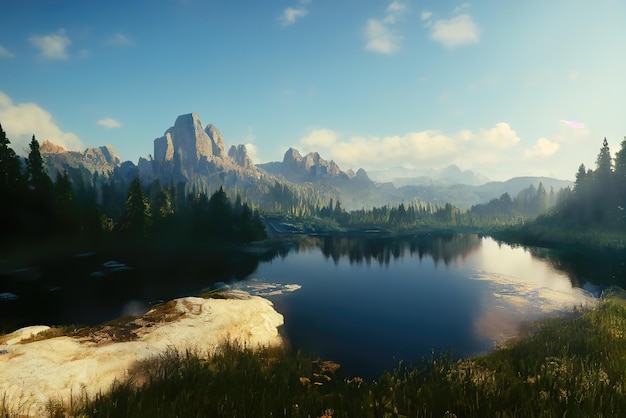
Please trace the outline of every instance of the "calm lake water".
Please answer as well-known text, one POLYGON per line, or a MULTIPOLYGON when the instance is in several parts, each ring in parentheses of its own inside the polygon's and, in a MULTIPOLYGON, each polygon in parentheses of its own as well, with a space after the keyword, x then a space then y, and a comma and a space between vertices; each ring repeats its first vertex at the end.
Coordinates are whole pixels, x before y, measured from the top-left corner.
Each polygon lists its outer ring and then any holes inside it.
POLYGON ((346 374, 374 377, 397 366, 399 361, 412 362, 445 350, 452 350, 455 356, 462 357, 484 353, 493 348, 495 342, 514 335, 519 323, 593 301, 592 292, 600 290, 589 285, 587 290, 574 287, 568 275, 553 268, 550 263, 531 254, 528 250, 497 244, 494 240, 473 235, 458 235, 453 237, 409 240, 324 238, 312 238, 296 247, 287 255, 262 264, 241 286, 258 283, 295 284, 302 286, 299 290, 269 297, 285 318, 284 333, 294 346, 339 363, 346 374))
MULTIPOLYGON (((144 313, 156 301, 197 294, 215 281, 229 281, 233 286, 264 294, 286 318, 283 333, 294 347, 341 364, 341 370, 348 375, 372 378, 397 366, 399 361, 411 362, 450 349, 459 358, 488 352, 499 341, 514 335, 520 323, 589 303, 599 294, 601 288, 588 285, 586 274, 599 269, 577 265, 579 258, 570 261, 547 250, 516 248, 474 234, 438 237, 398 238, 372 237, 368 238, 310 237, 270 254, 213 255, 212 260, 202 255, 147 269, 133 268, 131 260, 111 260, 103 255, 86 253, 2 274, 0 280, 0 319, 4 329, 33 324, 97 324, 123 315, 144 313), (273 294, 268 294, 265 285, 272 285, 273 294), (20 295, 13 301, 6 294, 20 295)), ((152 256, 154 263, 167 257, 152 256)))

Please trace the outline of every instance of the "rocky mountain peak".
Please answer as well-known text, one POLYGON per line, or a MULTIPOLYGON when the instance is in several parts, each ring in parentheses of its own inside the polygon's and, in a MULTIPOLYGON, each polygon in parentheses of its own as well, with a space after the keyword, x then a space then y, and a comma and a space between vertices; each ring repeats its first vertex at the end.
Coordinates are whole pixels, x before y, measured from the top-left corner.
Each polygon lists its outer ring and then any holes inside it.
POLYGON ((358 178, 370 180, 370 179, 367 173, 364 169, 360 168, 359 168, 356 173, 355 178, 358 178))
POLYGON ((63 147, 59 145, 54 144, 48 140, 44 140, 40 147, 40 153, 43 154, 55 154, 64 153, 68 151, 63 147))
POLYGON ((213 155, 223 158, 226 156, 224 140, 221 133, 212 123, 206 126, 204 131, 210 139, 212 143, 212 149, 213 155))
POLYGON ((89 158, 98 164, 106 164, 116 166, 121 164, 121 159, 114 149, 111 145, 108 145, 95 148, 87 148, 84 152, 85 157, 89 158))
POLYGON ((250 168, 255 166, 252 161, 249 157, 245 145, 241 144, 236 146, 231 146, 227 155, 234 160, 239 166, 245 168, 250 168))
POLYGON ((223 137, 217 128, 211 124, 207 125, 206 129, 202 128, 202 123, 199 117, 195 112, 178 116, 173 126, 166 131, 163 137, 154 139, 154 158, 156 162, 177 161, 181 166, 193 168, 203 159, 209 160, 213 157, 222 158, 226 156, 223 137))
POLYGON ((283 162, 284 163, 288 164, 293 163, 299 163, 303 158, 299 151, 293 148, 289 148, 284 155, 283 162))

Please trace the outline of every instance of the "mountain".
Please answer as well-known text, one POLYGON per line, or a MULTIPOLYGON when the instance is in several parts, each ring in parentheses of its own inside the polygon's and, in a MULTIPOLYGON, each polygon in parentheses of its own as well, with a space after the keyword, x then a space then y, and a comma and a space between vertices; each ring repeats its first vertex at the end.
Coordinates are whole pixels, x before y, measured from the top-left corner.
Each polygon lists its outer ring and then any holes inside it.
POLYGON ((111 175, 115 169, 119 167, 122 161, 111 145, 94 148, 88 148, 82 152, 74 151, 69 151, 58 145, 53 144, 48 141, 44 141, 39 148, 45 163, 50 177, 54 180, 59 172, 67 171, 76 177, 80 171, 83 181, 89 181, 94 173, 105 175, 111 175))
POLYGON ((291 148, 286 151, 282 161, 255 165, 250 158, 244 145, 232 145, 227 152, 224 139, 218 128, 211 124, 204 126, 195 112, 177 116, 173 125, 153 141, 153 156, 139 158, 137 164, 130 161, 123 162, 111 146, 89 148, 82 152, 69 151, 46 141, 39 148, 52 179, 59 172, 67 170, 74 184, 92 184, 105 182, 123 190, 138 175, 146 186, 158 179, 162 186, 183 186, 185 193, 212 193, 222 187, 234 194, 239 194, 248 201, 271 211, 295 211, 302 213, 327 204, 331 198, 341 202, 342 207, 347 210, 398 203, 415 199, 428 202, 450 203, 463 208, 486 202, 507 192, 513 197, 522 189, 542 182, 547 190, 571 186, 571 182, 541 177, 521 177, 502 182, 490 182, 482 184, 486 179, 480 175, 453 165, 441 170, 422 169, 420 172, 429 176, 396 179, 397 184, 373 181, 364 169, 343 171, 334 161, 324 159, 315 151, 302 156, 298 150, 291 148))
POLYGON ((355 173, 351 170, 345 172, 333 161, 324 160, 317 152, 312 152, 302 156, 298 150, 289 148, 284 155, 282 162, 273 162, 256 165, 257 167, 275 175, 283 177, 287 181, 298 184, 312 184, 336 188, 339 194, 338 198, 343 208, 348 210, 377 205, 382 205, 388 203, 378 191, 376 185, 369 177, 365 170, 360 169, 355 173))
POLYGON ((426 185, 435 185, 448 186, 458 184, 477 186, 484 184, 491 180, 479 173, 476 173, 470 170, 462 170, 456 165, 453 164, 442 169, 423 168, 419 169, 399 168, 391 170, 380 170, 370 172, 370 176, 376 181, 381 182, 392 182, 396 187, 426 185))
POLYGON ((388 193, 398 198, 406 200, 417 199, 424 201, 443 204, 449 202, 459 207, 463 207, 468 208, 476 204, 485 203, 492 199, 500 197, 503 193, 507 193, 513 198, 522 190, 532 185, 537 187, 541 182, 548 193, 552 187, 555 192, 566 187, 573 187, 573 182, 569 181, 545 177, 517 177, 504 181, 494 181, 479 186, 475 186, 460 184, 445 186, 433 184, 404 186, 388 193))

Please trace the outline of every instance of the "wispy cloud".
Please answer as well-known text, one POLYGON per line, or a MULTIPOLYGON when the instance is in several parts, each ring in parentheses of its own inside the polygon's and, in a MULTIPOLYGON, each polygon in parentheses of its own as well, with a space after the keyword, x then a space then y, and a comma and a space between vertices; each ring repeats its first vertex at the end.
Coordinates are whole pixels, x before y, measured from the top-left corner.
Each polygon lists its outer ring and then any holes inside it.
POLYGON ((382 21, 377 19, 368 20, 365 32, 366 32, 367 42, 365 48, 366 50, 383 54, 394 54, 400 50, 400 44, 403 39, 403 37, 397 33, 395 31, 382 21))
POLYGON ((71 132, 64 132, 57 126, 49 112, 34 103, 24 103, 14 104, 11 98, 0 90, 0 118, 3 128, 6 132, 12 144, 12 148, 18 153, 24 153, 33 134, 35 134, 37 139, 41 143, 46 140, 61 146, 67 149, 82 149, 82 143, 78 136, 71 132))
POLYGON ((314 129, 305 137, 300 140, 300 143, 304 146, 310 149, 315 149, 319 147, 324 148, 331 148, 336 142, 339 137, 339 134, 329 129, 314 129))
POLYGON ((535 159, 539 158, 542 159, 547 158, 555 154, 559 149, 560 145, 545 138, 540 138, 532 148, 526 149, 523 156, 524 160, 535 159))
POLYGON ((470 6, 470 4, 468 3, 464 3, 458 6, 454 9, 454 13, 458 13, 465 9, 469 8, 470 6))
POLYGON ((384 18, 380 19, 373 18, 368 20, 365 29, 365 36, 367 40, 365 47, 366 50, 383 54, 393 54, 400 51, 401 43, 404 38, 397 30, 394 26, 400 18, 406 14, 409 10, 407 3, 399 1, 393 1, 386 9, 387 14, 384 18))
POLYGON ((307 151, 323 151, 339 164, 349 167, 363 166, 369 168, 378 168, 404 166, 419 164, 427 164, 431 166, 455 164, 470 168, 482 164, 491 164, 511 159, 510 149, 519 143, 520 139, 507 123, 497 123, 493 128, 476 131, 463 130, 453 135, 448 135, 440 131, 434 130, 411 132, 401 135, 379 137, 375 136, 353 136, 343 140, 338 132, 326 129, 314 130, 300 140, 300 145, 307 151))
POLYGON ((279 19, 284 26, 293 25, 299 19, 307 15, 309 12, 305 7, 295 8, 289 7, 284 10, 279 19))
POLYGON ((127 36, 121 33, 116 33, 106 40, 107 45, 120 46, 130 46, 134 44, 133 40, 131 39, 127 36))
POLYGON ((15 54, 2 45, 0 45, 0 58, 11 58, 15 57, 15 54))
POLYGON ((60 29, 56 34, 42 35, 33 35, 28 39, 32 45, 39 49, 41 55, 46 58, 56 60, 63 60, 68 59, 67 48, 72 42, 67 36, 64 29, 60 29))
POLYGON ((122 126, 122 124, 116 120, 112 118, 106 118, 99 120, 95 123, 106 128, 117 128, 122 126))
POLYGON ((560 120, 559 122, 564 125, 571 128, 576 129, 585 129, 585 125, 581 122, 576 120, 560 120))
POLYGON ((422 11, 420 16, 422 21, 426 21, 432 17, 433 13, 429 11, 422 11))
POLYGON ((461 15, 448 19, 437 20, 432 26, 430 37, 447 48, 453 48, 478 43, 480 40, 480 29, 469 14, 461 14, 461 15))

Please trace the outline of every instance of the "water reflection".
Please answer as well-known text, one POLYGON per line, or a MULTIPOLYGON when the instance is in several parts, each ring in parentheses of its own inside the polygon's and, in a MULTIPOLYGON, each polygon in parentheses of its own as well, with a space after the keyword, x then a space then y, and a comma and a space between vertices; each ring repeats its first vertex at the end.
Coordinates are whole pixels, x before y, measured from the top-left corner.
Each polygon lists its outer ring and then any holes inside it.
POLYGON ((399 238, 381 237, 358 237, 360 238, 331 236, 319 237, 308 237, 301 240, 296 248, 296 251, 307 251, 313 248, 319 248, 326 259, 332 259, 336 266, 342 257, 346 257, 351 265, 364 263, 370 266, 372 262, 387 266, 393 261, 409 256, 417 255, 421 261, 425 257, 431 257, 437 266, 441 261, 447 266, 452 262, 459 259, 463 259, 473 252, 479 249, 481 245, 481 238, 474 234, 460 234, 456 235, 420 236, 412 236, 399 238))
POLYGON ((568 276, 527 249, 500 244, 489 238, 468 235, 390 238, 386 237, 350 238, 344 237, 309 237, 299 242, 288 256, 272 263, 261 263, 253 279, 273 283, 301 285, 299 291, 271 298, 277 308, 285 317, 285 333, 293 345, 340 363, 346 373, 373 376, 396 366, 399 360, 411 361, 435 351, 452 350, 459 357, 475 356, 490 350, 497 343, 515 334, 520 323, 537 319, 544 315, 563 311, 594 301, 591 295, 571 283, 568 276))

